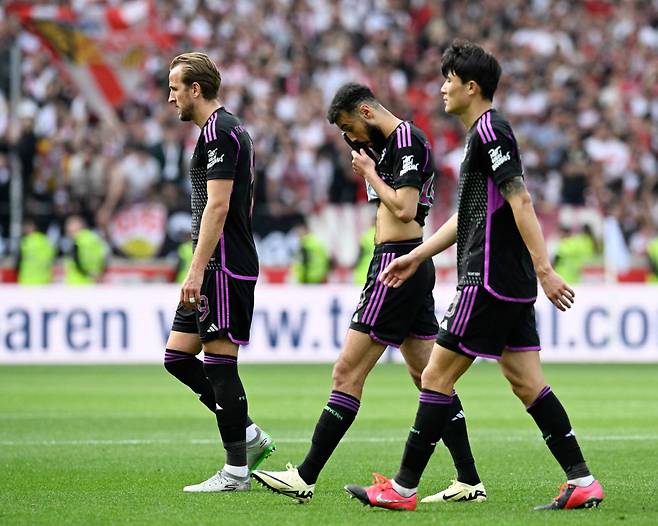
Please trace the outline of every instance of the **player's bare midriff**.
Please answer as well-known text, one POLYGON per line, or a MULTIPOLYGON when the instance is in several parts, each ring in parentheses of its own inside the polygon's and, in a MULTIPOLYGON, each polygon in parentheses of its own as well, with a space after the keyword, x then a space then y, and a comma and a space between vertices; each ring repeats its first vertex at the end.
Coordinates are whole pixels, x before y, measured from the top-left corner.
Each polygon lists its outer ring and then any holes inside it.
POLYGON ((377 210, 376 221, 376 226, 375 243, 379 244, 391 242, 408 240, 422 237, 423 233, 422 228, 415 220, 405 223, 399 220, 384 204, 380 203, 377 210))

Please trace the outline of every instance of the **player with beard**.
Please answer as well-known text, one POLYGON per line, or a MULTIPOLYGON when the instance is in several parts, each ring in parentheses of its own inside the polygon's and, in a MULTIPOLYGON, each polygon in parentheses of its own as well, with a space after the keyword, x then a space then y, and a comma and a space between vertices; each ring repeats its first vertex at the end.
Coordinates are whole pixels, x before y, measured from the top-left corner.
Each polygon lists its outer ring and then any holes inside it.
POLYGON ((206 481, 185 487, 184 492, 221 492, 250 490, 249 473, 271 454, 275 447, 272 439, 252 422, 247 413, 247 399, 238 371, 237 359, 239 347, 248 343, 254 305, 254 290, 258 272, 258 259, 251 229, 254 183, 254 158, 251 138, 239 120, 222 106, 218 99, 221 76, 216 66, 206 54, 193 52, 176 56, 169 67, 169 103, 176 106, 181 120, 194 122, 201 130, 190 164, 193 254, 191 265, 181 288, 180 301, 168 340, 164 361, 166 370, 196 393, 201 401, 215 416, 226 454, 225 466, 206 481), (203 363, 195 357, 202 349, 204 353, 203 363))
MULTIPOLYGON (((432 292, 435 281, 435 271, 431 260, 427 260, 401 288, 389 288, 377 279, 382 270, 396 258, 408 253, 422 243, 422 229, 433 200, 434 164, 430 145, 424 133, 410 122, 398 118, 381 105, 367 86, 348 84, 338 89, 329 108, 327 119, 341 129, 346 140, 352 147, 352 165, 354 172, 365 179, 369 200, 378 202, 374 255, 369 268, 367 279, 340 354, 334 366, 332 392, 315 428, 310 449, 303 462, 296 468, 289 464, 286 472, 255 471, 252 476, 268 488, 302 502, 308 502, 312 497, 319 474, 356 417, 365 380, 387 346, 399 347, 414 383, 420 389, 420 374, 427 363, 438 329, 432 292)), ((486 499, 485 489, 479 478, 471 452, 461 403, 456 393, 452 399, 450 427, 443 438, 452 455, 457 471, 457 481, 430 501, 482 501, 486 499)))

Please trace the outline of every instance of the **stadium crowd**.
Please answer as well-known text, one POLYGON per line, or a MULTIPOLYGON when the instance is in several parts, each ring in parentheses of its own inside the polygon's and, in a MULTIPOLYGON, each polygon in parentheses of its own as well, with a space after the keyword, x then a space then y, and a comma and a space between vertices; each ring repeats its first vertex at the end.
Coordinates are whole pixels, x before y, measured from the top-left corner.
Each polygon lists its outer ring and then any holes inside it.
MULTIPOLYGON (((439 68, 441 52, 455 36, 476 41, 499 57, 504 73, 493 104, 511 120, 520 143, 527 179, 539 214, 550 237, 589 226, 600 245, 615 248, 611 258, 622 266, 629 254, 644 258, 648 242, 658 235, 658 1, 483 0, 479 2, 412 0, 260 0, 161 0, 157 2, 160 29, 174 36, 174 48, 149 48, 139 88, 118 111, 119 125, 111 126, 96 115, 77 86, 63 75, 38 39, 22 29, 0 6, 0 221, 3 238, 7 237, 9 186, 9 147, 16 148, 23 176, 25 213, 33 216, 56 237, 68 215, 80 214, 107 239, 116 254, 136 257, 169 255, 184 238, 189 219, 189 183, 185 168, 199 130, 181 123, 166 102, 168 64, 175 54, 192 49, 205 50, 218 63, 222 76, 221 100, 230 111, 242 117, 255 142, 257 166, 256 230, 281 218, 306 218, 321 229, 325 212, 365 203, 364 185, 352 176, 341 135, 325 121, 326 106, 337 88, 347 81, 366 82, 399 117, 413 120, 429 135, 440 172, 432 221, 435 226, 450 213, 454 204, 458 169, 463 149, 463 133, 458 122, 444 113, 439 92, 443 80, 439 68), (10 47, 17 41, 22 51, 19 120, 9 123, 10 47), (125 243, 125 223, 132 218, 152 218, 151 247, 125 243)), ((83 10, 87 2, 80 0, 72 4, 83 10)))

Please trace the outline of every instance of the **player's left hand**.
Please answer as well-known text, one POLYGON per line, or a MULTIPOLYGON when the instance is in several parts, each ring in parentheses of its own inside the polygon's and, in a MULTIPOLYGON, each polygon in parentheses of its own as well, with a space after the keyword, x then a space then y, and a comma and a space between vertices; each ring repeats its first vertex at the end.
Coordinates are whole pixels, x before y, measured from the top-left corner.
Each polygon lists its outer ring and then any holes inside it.
POLYGON ((558 273, 552 269, 544 275, 539 277, 540 283, 548 299, 561 311, 565 311, 571 307, 575 300, 575 292, 568 286, 564 280, 558 273))
POLYGON ((200 291, 203 279, 203 272, 198 272, 191 268, 190 268, 181 288, 180 297, 180 303, 183 304, 186 309, 193 310, 200 304, 200 291))
POLYGON ((366 173, 370 171, 374 172, 375 168, 375 163, 373 159, 367 155, 367 153, 361 148, 359 152, 353 151, 351 152, 352 156, 352 169, 354 174, 365 178, 366 173))

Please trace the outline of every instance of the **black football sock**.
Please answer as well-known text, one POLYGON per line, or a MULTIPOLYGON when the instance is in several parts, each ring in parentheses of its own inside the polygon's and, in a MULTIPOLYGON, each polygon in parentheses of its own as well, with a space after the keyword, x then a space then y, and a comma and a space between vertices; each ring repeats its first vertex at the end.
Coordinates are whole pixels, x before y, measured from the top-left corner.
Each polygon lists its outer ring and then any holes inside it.
POLYGON ((457 473, 457 480, 466 484, 475 485, 481 482, 476 468, 474 459, 471 451, 464 412, 461 402, 457 394, 453 390, 452 403, 450 410, 450 417, 444 429, 441 439, 449 451, 453 460, 457 473))
POLYGON ((412 489, 417 488, 423 472, 435 448, 437 442, 441 439, 443 431, 451 415, 452 396, 426 389, 422 389, 420 394, 419 405, 414 425, 410 431, 405 447, 399 472, 395 477, 395 481, 402 487, 412 489))
POLYGON ((211 386, 206 376, 201 360, 197 359, 195 355, 169 349, 166 349, 164 361, 165 369, 182 383, 187 386, 195 393, 199 396, 199 400, 211 411, 215 414, 215 397, 211 386))
MULTIPOLYGON (((203 366, 203 362, 191 354, 169 349, 166 349, 164 361, 165 369, 173 376, 199 396, 199 400, 214 414, 216 405, 214 393, 205 373, 203 366)), ((252 426, 253 422, 247 415, 246 427, 252 426)))
POLYGON ((567 414, 564 408, 549 386, 547 385, 541 391, 537 397, 526 410, 530 414, 537 424, 549 449, 567 475, 568 480, 589 476, 590 472, 586 464, 572 428, 567 414))
POLYGON ((315 428, 310 449, 303 462, 299 465, 298 470, 300 476, 308 484, 315 484, 320 473, 340 441, 353 422, 360 406, 360 400, 350 395, 337 391, 332 391, 327 404, 324 408, 315 428))
POLYGON ((216 410, 220 432, 223 444, 227 452, 226 463, 233 466, 243 466, 247 465, 246 454, 246 444, 247 398, 241 381, 238 372, 237 358, 233 356, 205 353, 204 362, 204 369, 215 394, 216 410))

